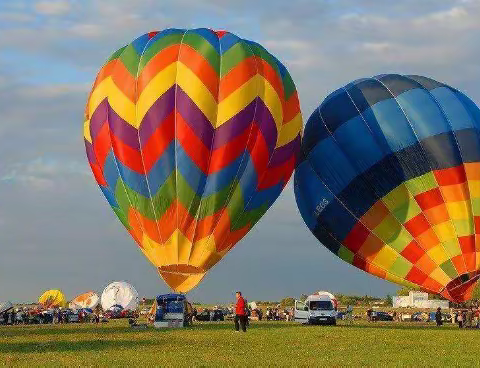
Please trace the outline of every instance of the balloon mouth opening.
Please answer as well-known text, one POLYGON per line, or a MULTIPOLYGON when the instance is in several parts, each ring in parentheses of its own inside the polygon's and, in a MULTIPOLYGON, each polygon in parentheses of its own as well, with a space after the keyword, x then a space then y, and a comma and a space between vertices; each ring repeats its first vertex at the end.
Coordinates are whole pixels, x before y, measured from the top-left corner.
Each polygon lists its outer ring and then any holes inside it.
POLYGON ((480 270, 472 272, 463 274, 454 279, 447 284, 443 294, 445 296, 449 299, 455 302, 464 302, 470 299, 477 282, 480 277, 480 270))
POLYGON ((169 265, 158 267, 158 271, 163 274, 164 273, 168 273, 184 275, 191 275, 204 274, 206 271, 203 269, 195 266, 189 265, 180 265, 174 264, 176 265, 169 265))
POLYGON ((206 270, 193 266, 189 265, 170 265, 166 266, 158 267, 158 272, 161 277, 175 292, 186 293, 198 285, 205 275, 206 274, 206 270))

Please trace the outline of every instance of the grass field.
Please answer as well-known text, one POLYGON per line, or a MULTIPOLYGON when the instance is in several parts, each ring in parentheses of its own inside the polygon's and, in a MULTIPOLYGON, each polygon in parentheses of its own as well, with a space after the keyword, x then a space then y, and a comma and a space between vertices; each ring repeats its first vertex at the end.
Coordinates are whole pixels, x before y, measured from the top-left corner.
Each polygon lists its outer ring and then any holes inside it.
POLYGON ((460 366, 471 367, 480 366, 480 330, 460 329, 449 324, 437 329, 433 324, 379 322, 375 323, 357 322, 352 326, 303 326, 290 322, 253 322, 246 334, 233 332, 232 322, 198 323, 190 328, 174 330, 136 330, 128 327, 125 319, 101 325, 67 325, 5 326, 0 328, 0 364, 14 366, 219 366, 328 366, 460 366))

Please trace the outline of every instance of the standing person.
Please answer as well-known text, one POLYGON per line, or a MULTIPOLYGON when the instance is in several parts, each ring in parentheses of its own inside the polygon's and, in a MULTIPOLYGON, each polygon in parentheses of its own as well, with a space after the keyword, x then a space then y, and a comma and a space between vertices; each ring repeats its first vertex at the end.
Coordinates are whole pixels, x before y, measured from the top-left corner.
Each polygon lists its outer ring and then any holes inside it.
POLYGON ((473 324, 473 307, 469 307, 471 308, 467 310, 466 315, 466 323, 465 327, 471 328, 473 324))
POLYGON ((435 318, 437 326, 441 326, 442 324, 442 318, 441 309, 442 308, 438 307, 436 312, 435 314, 435 318))
POLYGON ((236 298, 237 300, 236 304, 235 313, 236 313, 234 321, 235 325, 235 331, 238 332, 241 326, 242 331, 246 333, 246 304, 241 292, 237 290, 236 294, 236 298))

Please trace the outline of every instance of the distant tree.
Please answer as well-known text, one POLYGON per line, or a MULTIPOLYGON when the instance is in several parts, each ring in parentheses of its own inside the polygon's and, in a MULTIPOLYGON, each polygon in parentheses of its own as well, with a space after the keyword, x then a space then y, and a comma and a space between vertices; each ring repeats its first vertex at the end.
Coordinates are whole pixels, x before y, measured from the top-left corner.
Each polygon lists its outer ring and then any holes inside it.
POLYGON ((300 301, 304 302, 307 298, 309 296, 305 294, 301 294, 300 299, 300 301))
POLYGON ((402 287, 401 289, 397 290, 396 294, 398 295, 396 296, 408 296, 410 291, 413 291, 413 289, 406 287, 402 287))
POLYGON ((393 301, 392 296, 388 294, 385 299, 385 302, 387 306, 393 306, 393 301))
POLYGON ((294 306, 295 302, 295 299, 291 297, 286 297, 280 301, 280 305, 283 307, 289 307, 294 306))
POLYGON ((480 300, 480 283, 477 283, 477 284, 474 290, 473 291, 472 296, 472 300, 480 300))
POLYGON ((436 294, 430 294, 429 292, 428 297, 429 299, 440 300, 446 300, 443 296, 436 294))

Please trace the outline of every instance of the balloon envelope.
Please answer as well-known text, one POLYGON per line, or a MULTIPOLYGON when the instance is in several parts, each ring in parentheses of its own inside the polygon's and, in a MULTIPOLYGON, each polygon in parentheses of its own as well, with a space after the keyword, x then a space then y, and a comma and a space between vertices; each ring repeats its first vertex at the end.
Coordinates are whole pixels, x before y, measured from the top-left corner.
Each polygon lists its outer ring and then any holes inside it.
POLYGON ((306 224, 321 243, 342 259, 367 272, 388 280, 442 295, 450 300, 461 301, 468 300, 479 277, 480 263, 480 175, 480 110, 470 99, 456 89, 428 78, 417 76, 383 75, 353 82, 332 93, 311 116, 306 125, 302 145, 302 160, 295 173, 295 194, 299 209, 306 224))
POLYGON ((38 303, 42 305, 47 308, 53 308, 64 307, 68 304, 67 303, 65 296, 62 291, 53 289, 45 292, 41 295, 38 301, 38 303))
POLYGON ((302 121, 296 89, 287 69, 259 44, 238 37, 232 33, 201 28, 192 30, 172 29, 144 34, 113 54, 98 74, 87 103, 84 134, 87 156, 95 178, 113 210, 147 257, 170 287, 176 291, 187 292, 201 281, 207 271, 221 259, 252 227, 273 203, 289 180, 299 152, 302 121))
POLYGON ((99 304, 100 300, 98 294, 92 291, 89 291, 89 292, 81 294, 76 297, 69 303, 69 307, 73 309, 77 309, 88 308, 93 309, 99 304))
POLYGON ((135 310, 138 306, 139 300, 138 293, 133 286, 123 281, 119 282, 114 282, 108 285, 104 290, 101 296, 101 306, 104 311, 110 310, 113 306, 119 306, 126 310, 135 310))

